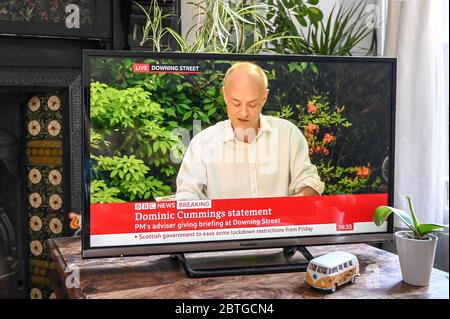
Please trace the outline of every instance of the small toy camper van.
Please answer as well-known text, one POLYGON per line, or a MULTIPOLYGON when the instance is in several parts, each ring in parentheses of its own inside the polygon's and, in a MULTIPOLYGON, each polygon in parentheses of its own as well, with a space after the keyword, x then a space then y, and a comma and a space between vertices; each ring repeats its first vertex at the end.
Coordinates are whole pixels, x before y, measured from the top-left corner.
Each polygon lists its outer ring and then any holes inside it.
POLYGON ((360 275, 359 272, 359 263, 356 257, 352 254, 340 251, 336 251, 318 257, 311 260, 308 266, 305 283, 310 286, 318 289, 332 291, 330 292, 335 292, 338 286, 340 286, 348 282, 353 283, 355 282, 355 278, 360 275))

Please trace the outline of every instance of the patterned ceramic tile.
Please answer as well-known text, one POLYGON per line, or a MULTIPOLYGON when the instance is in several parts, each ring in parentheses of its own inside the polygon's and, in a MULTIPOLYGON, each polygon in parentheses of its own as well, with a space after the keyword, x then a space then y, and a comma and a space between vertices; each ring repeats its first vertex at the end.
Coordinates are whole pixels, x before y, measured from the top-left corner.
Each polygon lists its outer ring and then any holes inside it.
POLYGON ((63 143, 63 119, 62 110, 64 106, 59 94, 55 92, 50 94, 38 94, 30 97, 27 104, 26 123, 26 161, 27 187, 26 191, 28 203, 29 237, 30 278, 31 286, 29 292, 30 298, 36 299, 45 298, 55 298, 49 281, 48 272, 53 266, 49 253, 45 245, 46 239, 72 235, 80 227, 80 223, 74 221, 73 213, 69 216, 64 210, 64 182, 63 143))

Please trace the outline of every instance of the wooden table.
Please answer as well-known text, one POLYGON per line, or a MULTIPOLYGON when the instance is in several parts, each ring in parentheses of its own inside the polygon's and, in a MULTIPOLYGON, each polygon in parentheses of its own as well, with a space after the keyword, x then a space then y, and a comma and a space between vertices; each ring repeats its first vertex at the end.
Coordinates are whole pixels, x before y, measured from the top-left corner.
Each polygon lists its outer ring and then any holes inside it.
POLYGON ((333 294, 312 289, 304 283, 305 273, 290 273, 202 278, 187 278, 180 264, 167 255, 117 258, 81 259, 81 242, 79 237, 48 239, 47 244, 57 268, 51 275, 51 280, 58 298, 165 298, 178 299, 201 298, 240 298, 245 299, 262 298, 266 299, 283 298, 394 298, 449 298, 449 284, 448 273, 433 268, 431 283, 429 287, 414 287, 403 282, 397 255, 363 244, 307 247, 314 256, 341 249, 354 254, 359 258, 361 275, 354 284, 342 286, 333 294), (69 289, 64 285, 65 281, 69 283, 69 289))

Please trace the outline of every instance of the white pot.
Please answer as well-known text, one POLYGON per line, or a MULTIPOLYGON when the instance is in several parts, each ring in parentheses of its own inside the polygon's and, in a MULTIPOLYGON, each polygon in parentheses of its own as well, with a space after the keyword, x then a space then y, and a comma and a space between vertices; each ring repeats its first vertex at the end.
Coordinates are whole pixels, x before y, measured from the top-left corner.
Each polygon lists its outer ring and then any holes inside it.
POLYGON ((399 231, 395 233, 396 245, 399 257, 403 281, 409 284, 417 286, 425 286, 429 285, 432 270, 434 262, 437 242, 438 238, 432 234, 427 235, 428 239, 422 240, 408 238, 407 234, 413 235, 411 231, 399 231))

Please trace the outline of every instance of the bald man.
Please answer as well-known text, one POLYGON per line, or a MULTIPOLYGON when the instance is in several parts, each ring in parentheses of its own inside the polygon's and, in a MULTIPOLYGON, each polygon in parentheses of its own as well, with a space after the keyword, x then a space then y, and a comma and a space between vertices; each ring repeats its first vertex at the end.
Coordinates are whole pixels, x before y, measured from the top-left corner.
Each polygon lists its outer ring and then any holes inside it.
POLYGON ((227 110, 228 119, 207 128, 196 135, 192 140, 186 152, 177 177, 177 200, 248 198, 290 196, 318 196, 324 191, 324 183, 320 181, 316 168, 310 161, 306 139, 298 128, 287 120, 262 115, 261 111, 268 98, 268 80, 263 70, 256 64, 249 62, 239 62, 232 65, 225 74, 222 91, 227 110))

